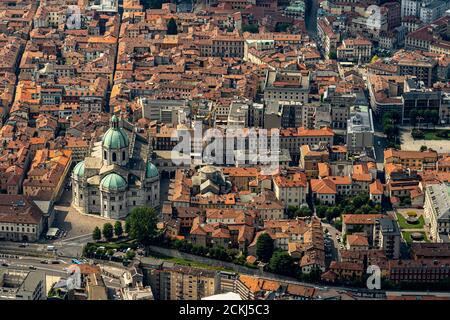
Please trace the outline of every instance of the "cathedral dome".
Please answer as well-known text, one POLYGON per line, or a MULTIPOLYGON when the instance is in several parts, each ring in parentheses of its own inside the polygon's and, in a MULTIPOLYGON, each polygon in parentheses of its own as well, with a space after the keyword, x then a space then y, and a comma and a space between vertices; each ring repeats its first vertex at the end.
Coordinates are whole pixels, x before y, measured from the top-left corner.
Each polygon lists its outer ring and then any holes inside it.
POLYGON ((83 161, 81 161, 74 167, 73 172, 74 176, 81 178, 84 176, 85 166, 85 162, 83 161))
POLYGON ((108 149, 118 149, 127 148, 129 144, 129 140, 127 135, 122 128, 119 127, 119 120, 117 116, 113 115, 111 119, 111 126, 104 135, 102 141, 102 146, 108 149))
POLYGON ((151 178, 159 176, 159 174, 158 170, 154 164, 149 161, 147 162, 146 171, 146 178, 151 178))
POLYGON ((103 189, 112 190, 116 190, 125 189, 127 185, 127 183, 123 177, 118 174, 114 173, 110 173, 102 179, 100 185, 103 189))

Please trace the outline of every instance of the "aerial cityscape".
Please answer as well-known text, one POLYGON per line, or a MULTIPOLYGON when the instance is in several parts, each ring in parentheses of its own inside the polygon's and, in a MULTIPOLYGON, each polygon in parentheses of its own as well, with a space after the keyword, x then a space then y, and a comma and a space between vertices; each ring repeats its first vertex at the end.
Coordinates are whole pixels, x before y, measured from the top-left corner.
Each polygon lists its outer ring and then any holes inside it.
MULTIPOLYGON (((259 300, 450 300, 450 0, 0 0, 0 300, 177 300, 259 300)), ((262 315, 270 311, 262 308, 251 311, 262 315)))

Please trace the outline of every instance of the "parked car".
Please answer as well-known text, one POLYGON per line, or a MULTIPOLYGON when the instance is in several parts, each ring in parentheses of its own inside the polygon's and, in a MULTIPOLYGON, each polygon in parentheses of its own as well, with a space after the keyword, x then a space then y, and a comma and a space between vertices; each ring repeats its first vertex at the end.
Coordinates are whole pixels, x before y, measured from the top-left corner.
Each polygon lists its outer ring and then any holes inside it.
POLYGON ((41 260, 40 263, 43 264, 48 264, 48 260, 41 260))

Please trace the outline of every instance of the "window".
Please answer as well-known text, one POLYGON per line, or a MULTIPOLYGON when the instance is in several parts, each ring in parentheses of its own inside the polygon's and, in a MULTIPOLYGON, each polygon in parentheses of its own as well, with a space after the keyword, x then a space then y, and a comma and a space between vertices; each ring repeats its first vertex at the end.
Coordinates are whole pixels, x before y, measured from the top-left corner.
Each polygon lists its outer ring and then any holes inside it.
POLYGON ((125 161, 126 157, 125 151, 123 151, 122 154, 122 160, 125 161))
POLYGON ((112 161, 115 162, 117 161, 116 153, 114 151, 112 154, 112 161))
POLYGON ((115 209, 114 204, 112 207, 111 205, 111 210, 114 211, 115 209))
POLYGON ((107 160, 107 153, 108 152, 104 151, 104 160, 107 160))

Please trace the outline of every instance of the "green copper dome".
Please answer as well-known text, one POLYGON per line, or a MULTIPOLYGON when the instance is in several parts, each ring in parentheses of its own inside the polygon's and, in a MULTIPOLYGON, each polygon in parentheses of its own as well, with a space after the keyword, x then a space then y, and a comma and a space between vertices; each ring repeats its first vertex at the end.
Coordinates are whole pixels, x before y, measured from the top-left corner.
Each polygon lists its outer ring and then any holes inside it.
POLYGON ((85 176, 84 175, 85 167, 85 163, 84 161, 80 161, 74 168, 73 171, 74 176, 81 177, 85 176))
POLYGON ((112 190, 117 190, 126 188, 127 184, 124 178, 121 176, 115 173, 110 173, 101 180, 100 186, 105 189, 112 190))
POLYGON ((159 176, 159 174, 158 170, 154 164, 149 161, 147 162, 146 171, 146 178, 151 178, 159 176))
POLYGON ((127 135, 124 131, 119 125, 119 118, 114 114, 111 119, 111 127, 107 131, 103 137, 102 142, 103 147, 110 149, 120 149, 128 147, 129 144, 129 140, 127 135))

